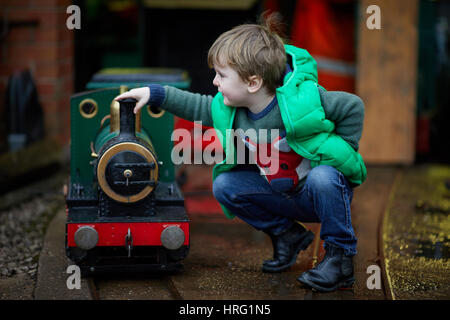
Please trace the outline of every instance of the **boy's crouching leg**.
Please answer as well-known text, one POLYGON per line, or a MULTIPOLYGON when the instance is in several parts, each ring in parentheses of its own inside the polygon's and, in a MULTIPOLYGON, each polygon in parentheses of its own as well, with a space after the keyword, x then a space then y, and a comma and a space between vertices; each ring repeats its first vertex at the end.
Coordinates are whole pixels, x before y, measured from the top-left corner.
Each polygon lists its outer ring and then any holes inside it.
POLYGON ((353 256, 346 256, 343 249, 327 243, 325 247, 326 253, 324 259, 314 268, 301 274, 297 280, 303 284, 318 291, 325 292, 331 292, 341 288, 347 288, 352 286, 355 281, 353 267, 353 256))
POLYGON ((301 250, 305 250, 313 240, 314 234, 292 219, 284 216, 272 213, 280 210, 280 206, 284 205, 283 210, 297 210, 297 207, 290 208, 286 203, 280 204, 283 199, 277 194, 273 194, 273 191, 268 184, 264 181, 259 172, 225 172, 218 176, 213 183, 213 193, 216 199, 238 217, 252 226, 256 229, 265 232, 271 238, 273 246, 273 259, 264 261, 262 267, 262 272, 281 272, 286 270, 294 264, 298 255, 301 250))
POLYGON ((305 250, 310 245, 314 238, 314 234, 309 230, 305 229, 301 224, 294 223, 289 229, 278 235, 268 233, 272 241, 273 247, 273 259, 264 261, 262 268, 262 271, 271 273, 284 271, 290 268, 296 261, 298 255, 301 250, 305 250))

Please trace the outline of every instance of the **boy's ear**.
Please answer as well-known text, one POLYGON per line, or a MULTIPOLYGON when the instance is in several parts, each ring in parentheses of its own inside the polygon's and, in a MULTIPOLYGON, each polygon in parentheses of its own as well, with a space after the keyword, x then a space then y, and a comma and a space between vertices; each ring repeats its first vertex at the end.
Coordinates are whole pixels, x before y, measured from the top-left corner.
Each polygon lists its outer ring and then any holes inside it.
POLYGON ((248 88, 247 88, 249 93, 254 93, 258 91, 262 86, 263 84, 263 80, 260 76, 256 75, 252 75, 254 76, 250 76, 247 81, 248 88))

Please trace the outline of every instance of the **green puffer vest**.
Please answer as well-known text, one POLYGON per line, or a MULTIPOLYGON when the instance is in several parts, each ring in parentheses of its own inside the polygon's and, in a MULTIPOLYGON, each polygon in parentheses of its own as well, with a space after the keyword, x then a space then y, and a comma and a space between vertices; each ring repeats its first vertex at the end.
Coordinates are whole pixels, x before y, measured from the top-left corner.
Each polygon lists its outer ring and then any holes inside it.
MULTIPOLYGON (((289 45, 285 45, 286 54, 292 59, 293 71, 287 74, 284 79, 283 86, 277 88, 276 93, 283 122, 286 129, 286 138, 289 145, 294 151, 303 157, 311 160, 312 168, 321 165, 328 165, 332 166, 344 174, 349 181, 355 185, 359 185, 365 181, 367 172, 361 155, 333 131, 335 127, 334 123, 325 118, 325 113, 321 104, 317 81, 317 66, 315 61, 306 50, 289 45)), ((224 105, 222 93, 218 93, 212 101, 211 110, 214 126, 225 153, 225 159, 213 167, 213 182, 218 175, 235 167, 237 162, 232 129, 236 108, 224 105)), ((227 217, 233 218, 234 214, 222 205, 223 210, 227 217)))

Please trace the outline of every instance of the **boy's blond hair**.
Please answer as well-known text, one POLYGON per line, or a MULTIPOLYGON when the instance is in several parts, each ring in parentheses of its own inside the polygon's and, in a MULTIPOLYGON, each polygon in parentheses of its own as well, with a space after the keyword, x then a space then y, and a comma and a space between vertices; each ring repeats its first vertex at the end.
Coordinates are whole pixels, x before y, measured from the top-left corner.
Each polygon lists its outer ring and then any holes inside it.
POLYGON ((263 80, 263 84, 267 89, 269 93, 274 94, 277 87, 281 84, 283 75, 286 69, 286 55, 282 38, 277 34, 280 26, 278 15, 271 14, 266 18, 262 17, 262 24, 246 24, 238 26, 220 35, 213 44, 209 50, 208 55, 208 64, 211 69, 216 65, 222 66, 226 63, 237 72, 241 79, 245 81, 254 75, 260 76, 263 80))

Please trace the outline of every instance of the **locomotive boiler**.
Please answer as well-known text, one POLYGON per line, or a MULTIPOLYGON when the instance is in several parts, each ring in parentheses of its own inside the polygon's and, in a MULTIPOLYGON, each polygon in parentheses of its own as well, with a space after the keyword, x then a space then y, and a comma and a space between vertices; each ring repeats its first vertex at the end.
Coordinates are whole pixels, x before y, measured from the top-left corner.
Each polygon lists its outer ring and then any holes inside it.
POLYGON ((143 108, 135 115, 133 111, 136 101, 132 99, 127 99, 117 102, 112 99, 127 88, 107 89, 84 92, 71 97, 71 156, 70 179, 66 201, 67 212, 66 233, 66 255, 78 265, 84 273, 94 273, 110 271, 132 271, 172 270, 181 268, 181 261, 187 256, 189 249, 189 220, 185 210, 183 197, 176 182, 174 170, 170 157, 172 142, 173 117, 160 110, 154 110, 149 106, 143 108))

